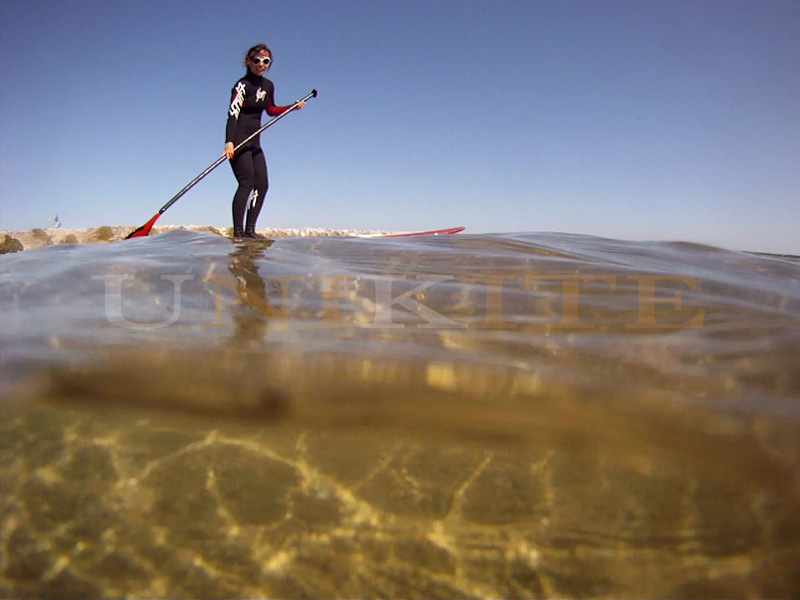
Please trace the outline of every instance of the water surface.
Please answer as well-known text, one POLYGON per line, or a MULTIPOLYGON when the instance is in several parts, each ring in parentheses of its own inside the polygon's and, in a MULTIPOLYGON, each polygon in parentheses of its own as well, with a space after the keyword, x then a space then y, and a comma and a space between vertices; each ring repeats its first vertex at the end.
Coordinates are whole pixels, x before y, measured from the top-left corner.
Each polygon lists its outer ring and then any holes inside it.
POLYGON ((741 253, 687 243, 639 243, 564 234, 464 235, 403 239, 311 238, 240 244, 210 233, 173 231, 158 236, 102 245, 58 245, 0 257, 0 482, 0 588, 5 595, 381 597, 785 597, 797 589, 800 530, 800 263, 797 258, 741 253))

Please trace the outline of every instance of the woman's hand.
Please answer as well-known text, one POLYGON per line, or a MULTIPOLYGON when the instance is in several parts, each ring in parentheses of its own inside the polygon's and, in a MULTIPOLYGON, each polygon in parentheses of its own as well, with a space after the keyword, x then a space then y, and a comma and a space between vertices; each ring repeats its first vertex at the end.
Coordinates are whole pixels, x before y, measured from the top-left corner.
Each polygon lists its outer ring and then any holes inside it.
POLYGON ((302 101, 295 102, 296 110, 300 110, 301 109, 305 106, 306 102, 301 100, 302 101))
POLYGON ((227 142, 224 147, 224 150, 223 155, 229 160, 233 159, 234 153, 234 144, 231 142, 227 142))

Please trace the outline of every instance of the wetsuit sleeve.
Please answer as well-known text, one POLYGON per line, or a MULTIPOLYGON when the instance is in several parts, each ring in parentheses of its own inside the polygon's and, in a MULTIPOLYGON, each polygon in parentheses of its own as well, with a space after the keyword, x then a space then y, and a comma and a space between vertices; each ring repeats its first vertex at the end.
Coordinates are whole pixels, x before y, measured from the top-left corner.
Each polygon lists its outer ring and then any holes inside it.
POLYGON ((278 116, 283 113, 290 109, 294 105, 280 106, 276 106, 274 103, 274 91, 271 91, 268 95, 267 99, 267 103, 266 110, 267 114, 272 117, 278 116))
POLYGON ((245 100, 245 85, 240 81, 232 90, 231 95, 231 102, 229 106, 226 128, 226 143, 229 142, 233 143, 239 116, 245 100))

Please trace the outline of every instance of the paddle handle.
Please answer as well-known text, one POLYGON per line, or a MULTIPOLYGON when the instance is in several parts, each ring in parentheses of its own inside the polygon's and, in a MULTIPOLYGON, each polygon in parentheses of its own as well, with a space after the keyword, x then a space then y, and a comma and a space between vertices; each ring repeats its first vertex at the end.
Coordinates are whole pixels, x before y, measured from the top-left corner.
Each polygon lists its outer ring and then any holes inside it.
MULTIPOLYGON (((298 108, 299 104, 317 96, 317 90, 313 89, 310 93, 300 100, 296 101, 291 107, 279 115, 273 118, 244 140, 234 148, 234 153, 243 147, 258 135, 288 114, 298 108)), ((159 215, 164 212, 193 187, 218 166, 227 160, 224 154, 189 183, 167 202, 158 212, 159 215)))

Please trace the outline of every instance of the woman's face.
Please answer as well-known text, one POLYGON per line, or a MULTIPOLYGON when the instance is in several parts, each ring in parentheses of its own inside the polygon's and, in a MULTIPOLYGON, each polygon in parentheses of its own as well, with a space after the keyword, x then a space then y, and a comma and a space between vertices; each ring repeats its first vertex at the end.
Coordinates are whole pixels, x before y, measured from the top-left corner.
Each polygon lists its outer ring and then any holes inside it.
POLYGON ((271 57, 269 51, 262 51, 247 60, 249 70, 257 75, 261 76, 268 70, 271 63, 271 57))

